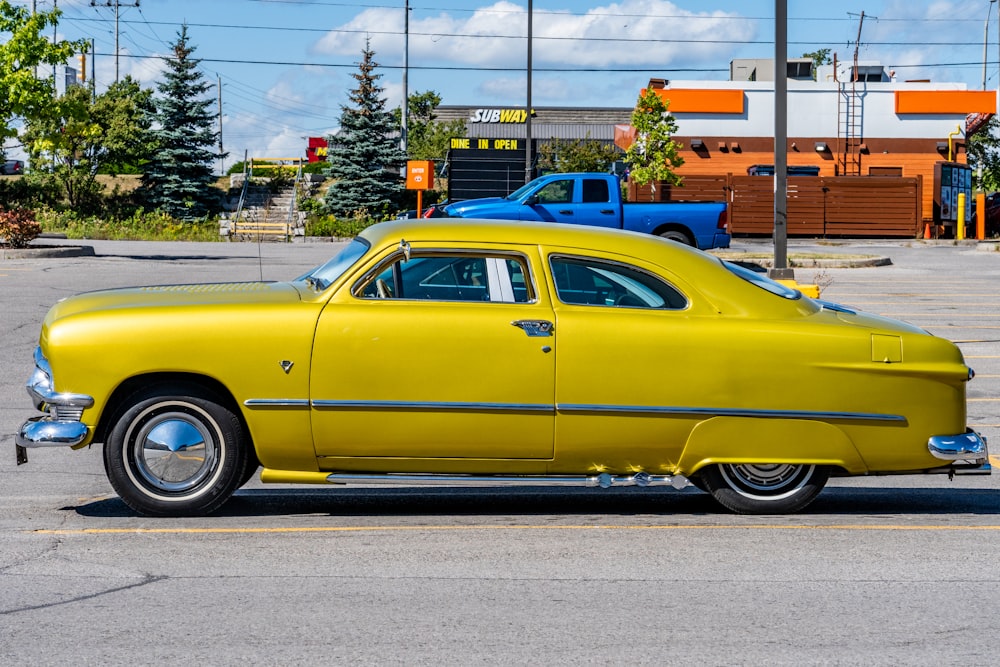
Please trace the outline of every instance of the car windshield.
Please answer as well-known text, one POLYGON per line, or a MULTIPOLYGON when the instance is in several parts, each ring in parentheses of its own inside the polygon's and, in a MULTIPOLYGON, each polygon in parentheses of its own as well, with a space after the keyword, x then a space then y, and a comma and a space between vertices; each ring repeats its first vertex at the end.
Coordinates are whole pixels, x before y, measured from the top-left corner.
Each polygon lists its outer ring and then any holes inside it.
POLYGON ((765 274, 761 272, 757 272, 735 263, 724 261, 723 264, 728 270, 741 278, 765 290, 783 298, 791 300, 796 300, 802 297, 801 292, 771 279, 765 274))
POLYGON ((356 237, 352 242, 326 263, 297 278, 295 282, 306 281, 316 290, 323 290, 340 277, 366 253, 370 247, 369 242, 356 237))
POLYGON ((504 197, 504 199, 513 200, 520 199, 527 191, 535 187, 535 182, 533 181, 528 183, 509 194, 504 197))

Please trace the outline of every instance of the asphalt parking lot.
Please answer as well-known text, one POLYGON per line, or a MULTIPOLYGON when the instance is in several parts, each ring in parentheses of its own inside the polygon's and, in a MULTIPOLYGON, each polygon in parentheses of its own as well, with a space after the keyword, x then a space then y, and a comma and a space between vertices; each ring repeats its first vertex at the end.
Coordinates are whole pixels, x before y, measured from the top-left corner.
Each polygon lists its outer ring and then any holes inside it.
MULTIPOLYGON (((156 521, 135 516, 114 495, 104 477, 99 451, 33 450, 29 464, 15 467, 12 434, 32 409, 24 388, 41 320, 53 301, 78 291, 126 285, 290 278, 327 259, 337 248, 321 243, 283 245, 92 242, 94 257, 0 259, 0 343, 0 662, 11 665, 164 663, 297 664, 316 661, 427 664, 551 664, 557 662, 663 664, 983 664, 997 662, 989 638, 1000 626, 1000 575, 994 561, 1000 528, 1000 473, 987 477, 929 476, 834 480, 806 513, 789 517, 741 517, 725 514, 698 491, 374 489, 272 488, 253 482, 216 516, 156 521)), ((907 241, 791 241, 790 255, 868 255, 891 258, 888 267, 796 269, 798 281, 820 283, 825 299, 911 322, 957 343, 978 375, 969 386, 969 424, 1000 444, 1000 255, 995 244, 907 241)), ((759 250, 767 243, 736 241, 736 249, 759 250)))

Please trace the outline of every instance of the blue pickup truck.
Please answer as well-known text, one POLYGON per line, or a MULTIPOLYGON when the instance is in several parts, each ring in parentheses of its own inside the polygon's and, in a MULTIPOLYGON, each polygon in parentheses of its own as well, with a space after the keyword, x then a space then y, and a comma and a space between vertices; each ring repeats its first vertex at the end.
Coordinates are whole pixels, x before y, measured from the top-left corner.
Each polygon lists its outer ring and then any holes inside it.
POLYGON ((448 205, 443 212, 451 217, 499 219, 570 223, 623 229, 657 235, 703 249, 729 248, 727 205, 723 202, 699 202, 633 203, 623 202, 619 182, 614 175, 595 173, 561 173, 543 176, 528 183, 505 197, 466 200, 448 205))

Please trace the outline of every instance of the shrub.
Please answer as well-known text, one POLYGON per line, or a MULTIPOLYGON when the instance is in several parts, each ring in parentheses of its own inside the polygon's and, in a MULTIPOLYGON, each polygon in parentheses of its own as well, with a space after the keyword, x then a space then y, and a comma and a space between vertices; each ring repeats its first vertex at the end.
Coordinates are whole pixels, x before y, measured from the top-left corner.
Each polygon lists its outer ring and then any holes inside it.
POLYGON ((34 212, 28 209, 22 209, 6 210, 0 209, 0 236, 5 239, 7 245, 12 248, 25 248, 42 232, 41 227, 35 218, 34 212))
POLYGON ((350 218, 340 218, 330 215, 311 217, 306 224, 306 236, 319 237, 352 238, 375 222, 362 212, 357 212, 350 218))

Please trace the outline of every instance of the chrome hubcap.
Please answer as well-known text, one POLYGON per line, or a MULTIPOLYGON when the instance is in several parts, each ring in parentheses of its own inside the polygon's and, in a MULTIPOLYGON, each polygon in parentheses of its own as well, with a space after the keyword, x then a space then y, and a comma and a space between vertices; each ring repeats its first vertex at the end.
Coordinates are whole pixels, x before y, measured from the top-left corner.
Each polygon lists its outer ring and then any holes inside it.
POLYGON ((812 477, 815 466, 804 466, 785 464, 738 464, 720 466, 721 474, 730 488, 748 498, 760 498, 775 500, 790 496, 802 488, 812 477))
POLYGON ((133 446, 137 471, 144 481, 155 488, 170 492, 183 492, 198 486, 213 473, 218 456, 218 450, 216 442, 206 425, 182 412, 165 412, 154 416, 142 424, 135 437, 133 446))

